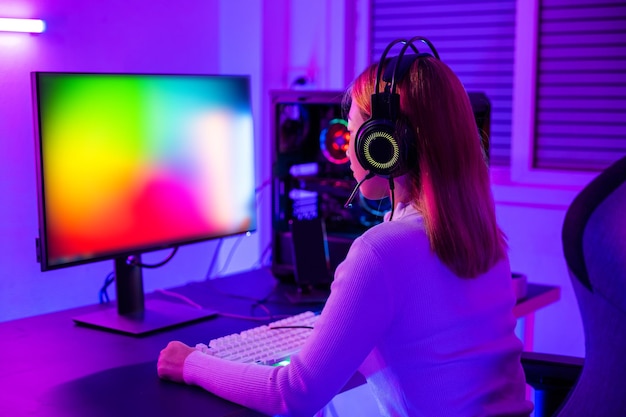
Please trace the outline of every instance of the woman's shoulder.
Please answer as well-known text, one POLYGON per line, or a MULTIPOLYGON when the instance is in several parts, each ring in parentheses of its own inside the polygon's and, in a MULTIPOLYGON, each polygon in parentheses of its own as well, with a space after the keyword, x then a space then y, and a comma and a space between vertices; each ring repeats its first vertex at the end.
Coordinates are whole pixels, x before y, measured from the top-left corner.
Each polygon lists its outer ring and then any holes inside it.
POLYGON ((390 221, 385 221, 372 227, 366 231, 358 238, 359 244, 379 253, 399 252, 404 248, 410 248, 414 253, 422 246, 427 249, 429 245, 422 218, 417 212, 408 212, 401 215, 390 221))
POLYGON ((411 234, 425 235, 425 230, 422 216, 411 206, 406 206, 398 205, 392 217, 390 212, 385 215, 385 221, 374 226, 367 230, 362 236, 368 238, 377 237, 383 237, 387 236, 392 237, 400 235, 411 234))

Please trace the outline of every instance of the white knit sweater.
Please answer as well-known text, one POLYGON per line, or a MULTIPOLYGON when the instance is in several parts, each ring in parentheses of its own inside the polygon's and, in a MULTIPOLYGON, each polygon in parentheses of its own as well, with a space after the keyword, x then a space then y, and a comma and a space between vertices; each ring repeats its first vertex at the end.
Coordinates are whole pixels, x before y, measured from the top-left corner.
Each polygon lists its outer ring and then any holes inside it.
POLYGON ((533 405, 525 399, 525 382, 520 360, 521 343, 514 333, 515 321, 512 311, 515 302, 508 260, 500 262, 484 275, 474 279, 458 279, 430 250, 420 215, 410 206, 398 205, 394 219, 375 226, 355 240, 345 260, 337 269, 330 296, 312 333, 301 352, 293 357, 289 365, 281 367, 231 363, 197 351, 188 356, 184 366, 185 383, 197 385, 224 398, 270 415, 310 417, 332 399, 357 370, 364 374, 384 416, 528 416, 533 405))

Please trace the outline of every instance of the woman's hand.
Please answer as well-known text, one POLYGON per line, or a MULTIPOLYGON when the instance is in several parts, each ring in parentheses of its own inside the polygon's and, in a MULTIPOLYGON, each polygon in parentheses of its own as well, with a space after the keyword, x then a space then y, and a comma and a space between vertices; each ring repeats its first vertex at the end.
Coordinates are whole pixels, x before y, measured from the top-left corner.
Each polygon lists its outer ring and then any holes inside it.
POLYGON ((171 341, 160 353, 157 364, 157 371, 160 378, 182 383, 184 382, 183 375, 183 367, 185 360, 195 349, 179 341, 171 341))

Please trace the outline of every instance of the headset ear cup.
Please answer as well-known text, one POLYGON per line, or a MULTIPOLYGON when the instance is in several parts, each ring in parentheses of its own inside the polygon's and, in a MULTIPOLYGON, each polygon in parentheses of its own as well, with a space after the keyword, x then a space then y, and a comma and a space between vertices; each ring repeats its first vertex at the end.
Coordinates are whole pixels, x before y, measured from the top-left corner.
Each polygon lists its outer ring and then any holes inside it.
POLYGON ((370 172, 383 177, 390 177, 401 167, 401 150, 395 137, 395 124, 390 121, 383 119, 372 120, 370 119, 361 126, 357 133, 355 143, 355 151, 357 159, 363 168, 370 172))

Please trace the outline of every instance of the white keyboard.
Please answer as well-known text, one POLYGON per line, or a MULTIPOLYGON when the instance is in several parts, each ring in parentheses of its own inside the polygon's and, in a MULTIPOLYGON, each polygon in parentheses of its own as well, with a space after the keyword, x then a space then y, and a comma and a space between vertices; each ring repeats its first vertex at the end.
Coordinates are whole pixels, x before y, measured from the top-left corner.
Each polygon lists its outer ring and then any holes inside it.
POLYGON ((247 330, 240 333, 233 334, 211 340, 208 345, 200 343, 195 347, 207 354, 228 360, 245 363, 255 363, 265 365, 282 365, 289 361, 290 356, 298 352, 310 334, 314 324, 320 316, 308 311, 272 323, 247 330))

